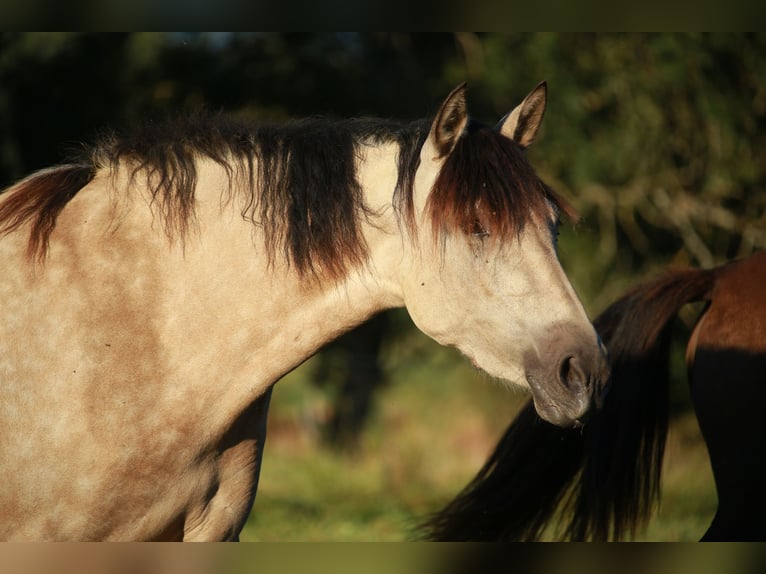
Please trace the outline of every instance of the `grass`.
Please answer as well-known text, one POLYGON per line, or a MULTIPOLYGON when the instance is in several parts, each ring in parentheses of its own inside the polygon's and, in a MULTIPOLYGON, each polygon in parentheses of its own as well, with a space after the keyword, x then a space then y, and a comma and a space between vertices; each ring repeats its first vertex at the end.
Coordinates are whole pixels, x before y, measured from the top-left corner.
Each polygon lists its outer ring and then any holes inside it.
MULTIPOLYGON (((338 452, 322 444, 321 431, 333 405, 329 391, 311 383, 315 361, 310 361, 278 383, 273 396, 268 437, 259 487, 253 512, 240 537, 244 541, 328 541, 339 542, 412 540, 413 527, 428 513, 439 508, 473 477, 527 396, 488 380, 454 351, 440 347, 416 332, 385 351, 384 364, 390 383, 379 391, 371 420, 355 452, 338 452)), ((667 447, 661 508, 639 540, 666 541, 696 541, 704 532, 716 507, 713 483, 704 445, 692 414, 686 414, 673 421, 667 447)))

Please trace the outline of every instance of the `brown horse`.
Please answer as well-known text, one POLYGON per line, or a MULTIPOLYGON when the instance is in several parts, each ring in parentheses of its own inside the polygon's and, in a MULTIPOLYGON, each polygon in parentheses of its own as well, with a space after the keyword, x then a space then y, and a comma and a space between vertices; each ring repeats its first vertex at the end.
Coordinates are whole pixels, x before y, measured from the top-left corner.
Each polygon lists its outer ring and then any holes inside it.
POLYGON ((332 340, 384 309, 405 306, 418 327, 442 344, 455 346, 492 376, 530 388, 541 417, 561 425, 578 424, 600 400, 609 369, 602 344, 559 263, 556 251, 556 224, 566 204, 536 176, 523 151, 536 137, 545 109, 547 89, 542 83, 493 129, 468 118, 464 84, 449 93, 433 119, 406 123, 372 119, 295 121, 279 125, 203 117, 140 128, 134 135, 104 138, 82 160, 31 175, 0 196, 0 463, 4 482, 0 494, 0 539, 54 540, 151 539, 223 540, 237 538, 253 504, 263 451, 269 396, 276 381, 332 340))
POLYGON ((567 519, 559 530, 562 538, 576 540, 617 540, 634 535, 646 522, 660 496, 660 476, 668 419, 668 366, 671 322, 683 305, 693 302, 706 302, 689 339, 686 354, 692 401, 709 454, 718 497, 718 509, 702 540, 766 540, 766 435, 761 412, 766 396, 766 251, 710 270, 677 270, 634 288, 606 309, 594 322, 609 351, 612 370, 611 388, 603 409, 579 433, 556 428, 542 421, 528 404, 511 424, 483 468, 457 497, 422 526, 427 537, 436 540, 537 540, 557 514, 567 519))

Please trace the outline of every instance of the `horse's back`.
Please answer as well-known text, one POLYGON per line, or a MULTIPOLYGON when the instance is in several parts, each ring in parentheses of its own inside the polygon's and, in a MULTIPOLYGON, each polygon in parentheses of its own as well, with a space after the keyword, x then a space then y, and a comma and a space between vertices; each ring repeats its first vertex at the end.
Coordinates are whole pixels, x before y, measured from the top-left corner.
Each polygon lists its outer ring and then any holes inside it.
POLYGON ((698 420, 710 454, 719 500, 718 511, 704 539, 719 540, 766 540, 766 523, 762 520, 766 509, 766 457, 766 433, 762 423, 766 392, 766 253, 760 253, 721 268, 711 303, 697 324, 691 340, 689 354, 693 359, 690 368, 691 394, 698 420))

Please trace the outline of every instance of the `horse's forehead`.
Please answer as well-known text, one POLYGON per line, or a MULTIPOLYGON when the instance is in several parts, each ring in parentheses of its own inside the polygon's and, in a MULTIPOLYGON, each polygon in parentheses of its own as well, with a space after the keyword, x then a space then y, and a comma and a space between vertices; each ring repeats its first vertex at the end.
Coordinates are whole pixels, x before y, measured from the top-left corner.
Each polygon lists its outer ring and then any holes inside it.
POLYGON ((556 197, 541 180, 525 157, 521 149, 512 141, 490 130, 482 130, 475 133, 466 135, 443 161, 434 177, 432 188, 426 205, 437 235, 460 231, 471 234, 476 226, 483 229, 493 240, 508 241, 521 235, 529 224, 535 226, 549 234, 558 217, 556 197))

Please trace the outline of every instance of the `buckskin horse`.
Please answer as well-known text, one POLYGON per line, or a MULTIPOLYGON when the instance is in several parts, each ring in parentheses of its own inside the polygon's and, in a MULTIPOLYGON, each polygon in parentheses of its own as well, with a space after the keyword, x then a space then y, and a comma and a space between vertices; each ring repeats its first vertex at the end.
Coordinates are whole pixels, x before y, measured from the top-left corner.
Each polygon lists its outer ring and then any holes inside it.
POLYGON ((687 343, 686 358, 691 399, 710 458, 718 501, 715 517, 700 539, 707 541, 766 541, 766 495, 766 438, 761 411, 766 392, 766 252, 761 252, 712 269, 678 269, 635 287, 607 308, 594 322, 610 354, 612 382, 602 410, 579 433, 557 428, 540 420, 528 404, 510 424, 480 472, 456 497, 421 525, 420 535, 435 540, 507 541, 540 539, 558 518, 562 524, 550 529, 564 540, 618 540, 634 535, 646 524, 661 493, 660 482, 668 420, 669 355, 673 319, 684 305, 698 301, 704 304, 687 343))
POLYGON ((82 160, 34 173, 0 195, 0 389, 0 462, 4 483, 0 493, 0 540, 235 540, 251 510, 261 465, 270 393, 275 382, 327 343, 383 309, 405 306, 417 327, 440 343, 454 346, 493 377, 529 388, 541 417, 561 426, 577 425, 600 403, 608 371, 604 349, 556 255, 556 225, 568 205, 537 177, 524 152, 539 130, 548 90, 543 82, 493 128, 468 117, 464 84, 449 93, 432 120, 405 122, 360 118, 344 120, 313 118, 280 124, 254 123, 201 114, 182 120, 136 127, 132 134, 103 136, 82 160))

